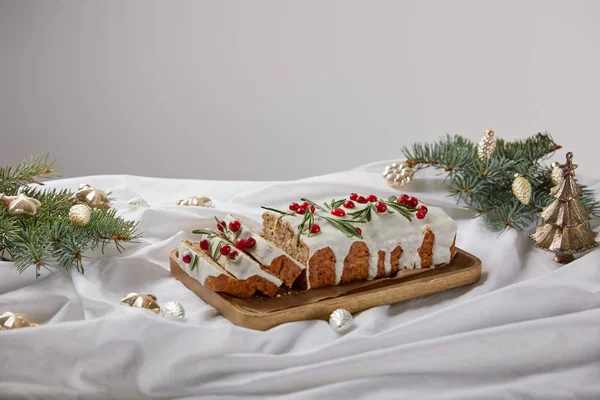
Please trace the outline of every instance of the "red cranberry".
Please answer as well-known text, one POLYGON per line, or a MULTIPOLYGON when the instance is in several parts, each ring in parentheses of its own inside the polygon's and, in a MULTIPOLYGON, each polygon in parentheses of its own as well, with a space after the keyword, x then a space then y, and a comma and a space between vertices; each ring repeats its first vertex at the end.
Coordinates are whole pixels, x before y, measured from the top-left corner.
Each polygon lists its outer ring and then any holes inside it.
POLYGON ((315 234, 320 232, 321 229, 319 225, 317 224, 313 224, 311 229, 311 233, 315 234))
POLYGON ((356 193, 351 193, 349 197, 350 200, 356 201, 358 197, 358 194, 356 193))
POLYGON ((229 228, 232 232, 236 232, 241 228, 241 224, 238 220, 234 220, 229 223, 229 228))
POLYGON ((301 206, 296 210, 297 214, 305 214, 306 210, 306 208, 301 206))
POLYGON ((313 214, 315 211, 315 206, 314 205, 310 205, 310 209, 313 214))
POLYGON ((355 227, 356 231, 360 234, 362 234, 362 229, 358 227, 355 227))
POLYGON ((236 241, 235 246, 236 248, 241 250, 245 249, 247 245, 247 241, 245 239, 241 238, 236 241))
POLYGON ((415 214, 418 219, 424 219, 426 215, 426 213, 421 210, 420 210, 415 213, 415 214))
POLYGON ((408 201, 410 198, 410 196, 406 194, 404 194, 396 200, 398 204, 407 205, 408 201))
POLYGON ((208 240, 206 239, 202 239, 204 240, 200 241, 200 248, 205 251, 207 251, 209 248, 209 244, 210 244, 208 240))
POLYGON ((231 249, 232 248, 228 245, 225 245, 220 248, 220 254, 226 256, 230 253, 231 249))
POLYGON ((239 254, 238 252, 234 250, 235 251, 231 251, 228 255, 228 256, 231 260, 235 260, 238 256, 239 254))
POLYGON ((368 196, 367 199, 368 202, 377 202, 378 200, 377 196, 376 196, 372 194, 368 196))
POLYGON ((358 196, 356 200, 354 200, 358 203, 363 204, 367 203, 367 199, 363 196, 358 196))
POLYGON ((288 206, 289 210, 293 211, 297 211, 299 207, 298 203, 294 202, 293 202, 288 206))
POLYGON ((307 207, 308 209, 309 203, 305 201, 299 206, 304 208, 306 209, 307 207))
POLYGON ((426 214, 428 211, 428 209, 425 205, 421 205, 419 208, 419 210, 421 210, 426 214))
POLYGON ((346 208, 350 208, 350 209, 355 207, 355 203, 353 201, 349 200, 348 200, 344 202, 343 205, 346 208))
POLYGON ((227 225, 226 225, 225 221, 220 221, 217 225, 217 229, 221 232, 223 232, 227 225))
POLYGON ((414 197, 410 197, 408 201, 407 200, 407 204, 409 207, 416 208, 418 204, 418 199, 414 197))
POLYGON ((186 254, 182 256, 182 261, 186 264, 187 264, 191 263, 192 259, 192 256, 190 254, 186 254))
POLYGON ((380 202, 376 203, 376 208, 379 213, 385 213, 387 210, 387 205, 383 202, 380 202))
POLYGON ((252 237, 250 237, 246 239, 245 243, 246 249, 250 249, 254 248, 256 244, 256 240, 252 237))
POLYGON ((346 213, 343 209, 339 208, 334 208, 331 212, 332 215, 339 217, 343 217, 347 214, 346 213))

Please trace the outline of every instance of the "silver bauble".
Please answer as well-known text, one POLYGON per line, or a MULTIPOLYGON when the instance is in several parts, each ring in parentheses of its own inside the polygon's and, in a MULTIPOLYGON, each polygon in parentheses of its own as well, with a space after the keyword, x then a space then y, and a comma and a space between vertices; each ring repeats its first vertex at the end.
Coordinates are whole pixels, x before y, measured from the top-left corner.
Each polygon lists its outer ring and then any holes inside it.
POLYGON ((174 301, 170 301, 161 307, 161 315, 166 319, 173 321, 181 322, 185 321, 186 317, 185 310, 180 303, 174 301))
POLYGON ((351 330, 353 322, 353 318, 351 313, 344 309, 338 309, 333 311, 329 319, 329 323, 332 329, 337 332, 342 334, 347 332, 351 330))

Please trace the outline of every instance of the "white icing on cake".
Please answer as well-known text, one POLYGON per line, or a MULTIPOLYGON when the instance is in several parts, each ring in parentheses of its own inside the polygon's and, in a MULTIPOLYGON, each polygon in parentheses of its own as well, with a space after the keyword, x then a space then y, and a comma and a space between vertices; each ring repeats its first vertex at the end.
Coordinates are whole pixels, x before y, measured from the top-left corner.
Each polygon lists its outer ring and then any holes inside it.
POLYGON ((197 280, 203 285, 205 284, 206 280, 209 276, 217 277, 223 273, 208 262, 201 256, 200 256, 196 250, 192 248, 184 242, 180 242, 178 249, 178 263, 186 273, 197 280), (192 261, 188 264, 183 261, 182 258, 188 251, 192 256, 192 261), (193 270, 191 269, 194 263, 194 259, 196 256, 198 260, 197 263, 193 270))
MULTIPOLYGON (((237 236, 238 239, 247 239, 250 237, 255 238, 256 244, 252 249, 245 249, 244 251, 250 254, 260 263, 266 266, 270 266, 273 261, 280 256, 284 255, 296 264, 300 269, 305 269, 305 266, 294 259, 282 250, 263 238, 259 235, 255 233, 239 220, 231 215, 227 215, 223 220, 229 225, 230 222, 236 220, 240 222, 241 226, 237 236)), ((233 231, 230 234, 230 238, 233 242, 233 231)))
POLYGON ((209 251, 211 255, 212 253, 220 241, 223 246, 228 245, 231 247, 231 251, 237 251, 239 254, 235 262, 228 257, 220 254, 216 261, 220 265, 228 272, 239 280, 245 280, 256 275, 265 279, 273 283, 278 287, 282 285, 282 281, 274 275, 262 269, 259 264, 241 250, 237 249, 226 241, 219 237, 208 238, 203 236, 201 240, 206 238, 210 243, 209 251))
MULTIPOLYGON (((399 263, 400 269, 422 268, 418 251, 423 241, 425 229, 428 225, 435 237, 432 252, 433 262, 432 266, 447 263, 451 260, 450 248, 456 235, 456 222, 441 209, 436 207, 429 207, 425 219, 418 219, 414 216, 409 220, 397 212, 391 213, 378 213, 373 210, 371 221, 367 223, 352 223, 362 230, 363 241, 368 247, 370 258, 368 279, 374 279, 377 273, 378 261, 378 252, 382 250, 385 254, 385 276, 389 275, 391 271, 391 253, 398 245, 403 249, 399 263)), ((355 241, 361 241, 356 237, 349 237, 319 216, 326 215, 331 218, 351 220, 351 216, 337 217, 318 209, 315 213, 315 221, 321 228, 320 233, 308 235, 303 234, 300 239, 309 247, 309 260, 319 250, 329 247, 335 256, 335 284, 339 283, 342 276, 345 258, 348 254, 351 246, 355 241)), ((303 215, 287 216, 281 218, 290 224, 295 231, 302 220, 303 215)), ((344 209, 347 214, 364 208, 368 205, 355 203, 356 207, 352 209, 344 209)), ((307 280, 309 270, 307 267, 307 280)))

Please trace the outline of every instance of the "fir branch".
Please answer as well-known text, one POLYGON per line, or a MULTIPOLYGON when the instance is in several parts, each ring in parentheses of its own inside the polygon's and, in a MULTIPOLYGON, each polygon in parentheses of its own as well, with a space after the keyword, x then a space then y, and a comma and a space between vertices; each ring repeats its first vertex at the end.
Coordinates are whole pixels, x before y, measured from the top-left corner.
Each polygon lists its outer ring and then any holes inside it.
POLYGON ((21 187, 31 184, 43 185, 42 180, 59 176, 55 169, 57 166, 57 160, 48 160, 49 154, 41 154, 43 155, 33 156, 16 165, 11 165, 4 167, 0 167, 0 192, 9 195, 15 195, 21 187))

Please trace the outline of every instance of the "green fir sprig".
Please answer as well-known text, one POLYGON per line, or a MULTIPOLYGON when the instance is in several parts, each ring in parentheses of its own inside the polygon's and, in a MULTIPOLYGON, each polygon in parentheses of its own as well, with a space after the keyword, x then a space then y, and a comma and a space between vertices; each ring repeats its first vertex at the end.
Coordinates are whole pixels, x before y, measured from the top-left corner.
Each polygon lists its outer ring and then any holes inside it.
MULTIPOLYGON (((543 163, 557 150, 561 148, 548 133, 544 131, 524 140, 510 141, 496 138, 496 149, 489 159, 482 160, 478 159, 476 144, 459 135, 452 136, 448 135, 438 141, 427 143, 417 143, 402 149, 407 164, 417 170, 432 167, 447 174, 444 184, 451 194, 468 209, 475 211, 476 216, 483 216, 490 227, 495 230, 502 230, 510 228, 525 230, 537 221, 539 212, 553 200, 548 193, 553 185, 551 181, 551 169, 543 163), (522 174, 532 185, 532 198, 528 205, 522 204, 513 196, 511 186, 516 173, 522 174)), ((581 186, 584 192, 582 203, 595 217, 599 215, 600 205, 591 189, 581 186)))
POLYGON ((117 215, 117 211, 113 209, 101 210, 91 210, 90 222, 82 227, 73 225, 68 218, 69 209, 75 202, 73 192, 63 189, 42 189, 42 180, 57 176, 57 161, 49 159, 47 154, 30 158, 17 165, 0 167, 0 192, 10 197, 19 193, 39 200, 42 205, 35 216, 28 218, 11 216, 6 207, 0 205, 0 259, 13 261, 18 271, 23 272, 33 264, 37 277, 41 268, 62 268, 68 270, 74 267, 80 272, 84 273, 85 252, 98 248, 104 252, 106 245, 114 244, 119 252, 124 251, 124 243, 133 242, 142 235, 137 232, 138 222, 125 220, 117 215))

